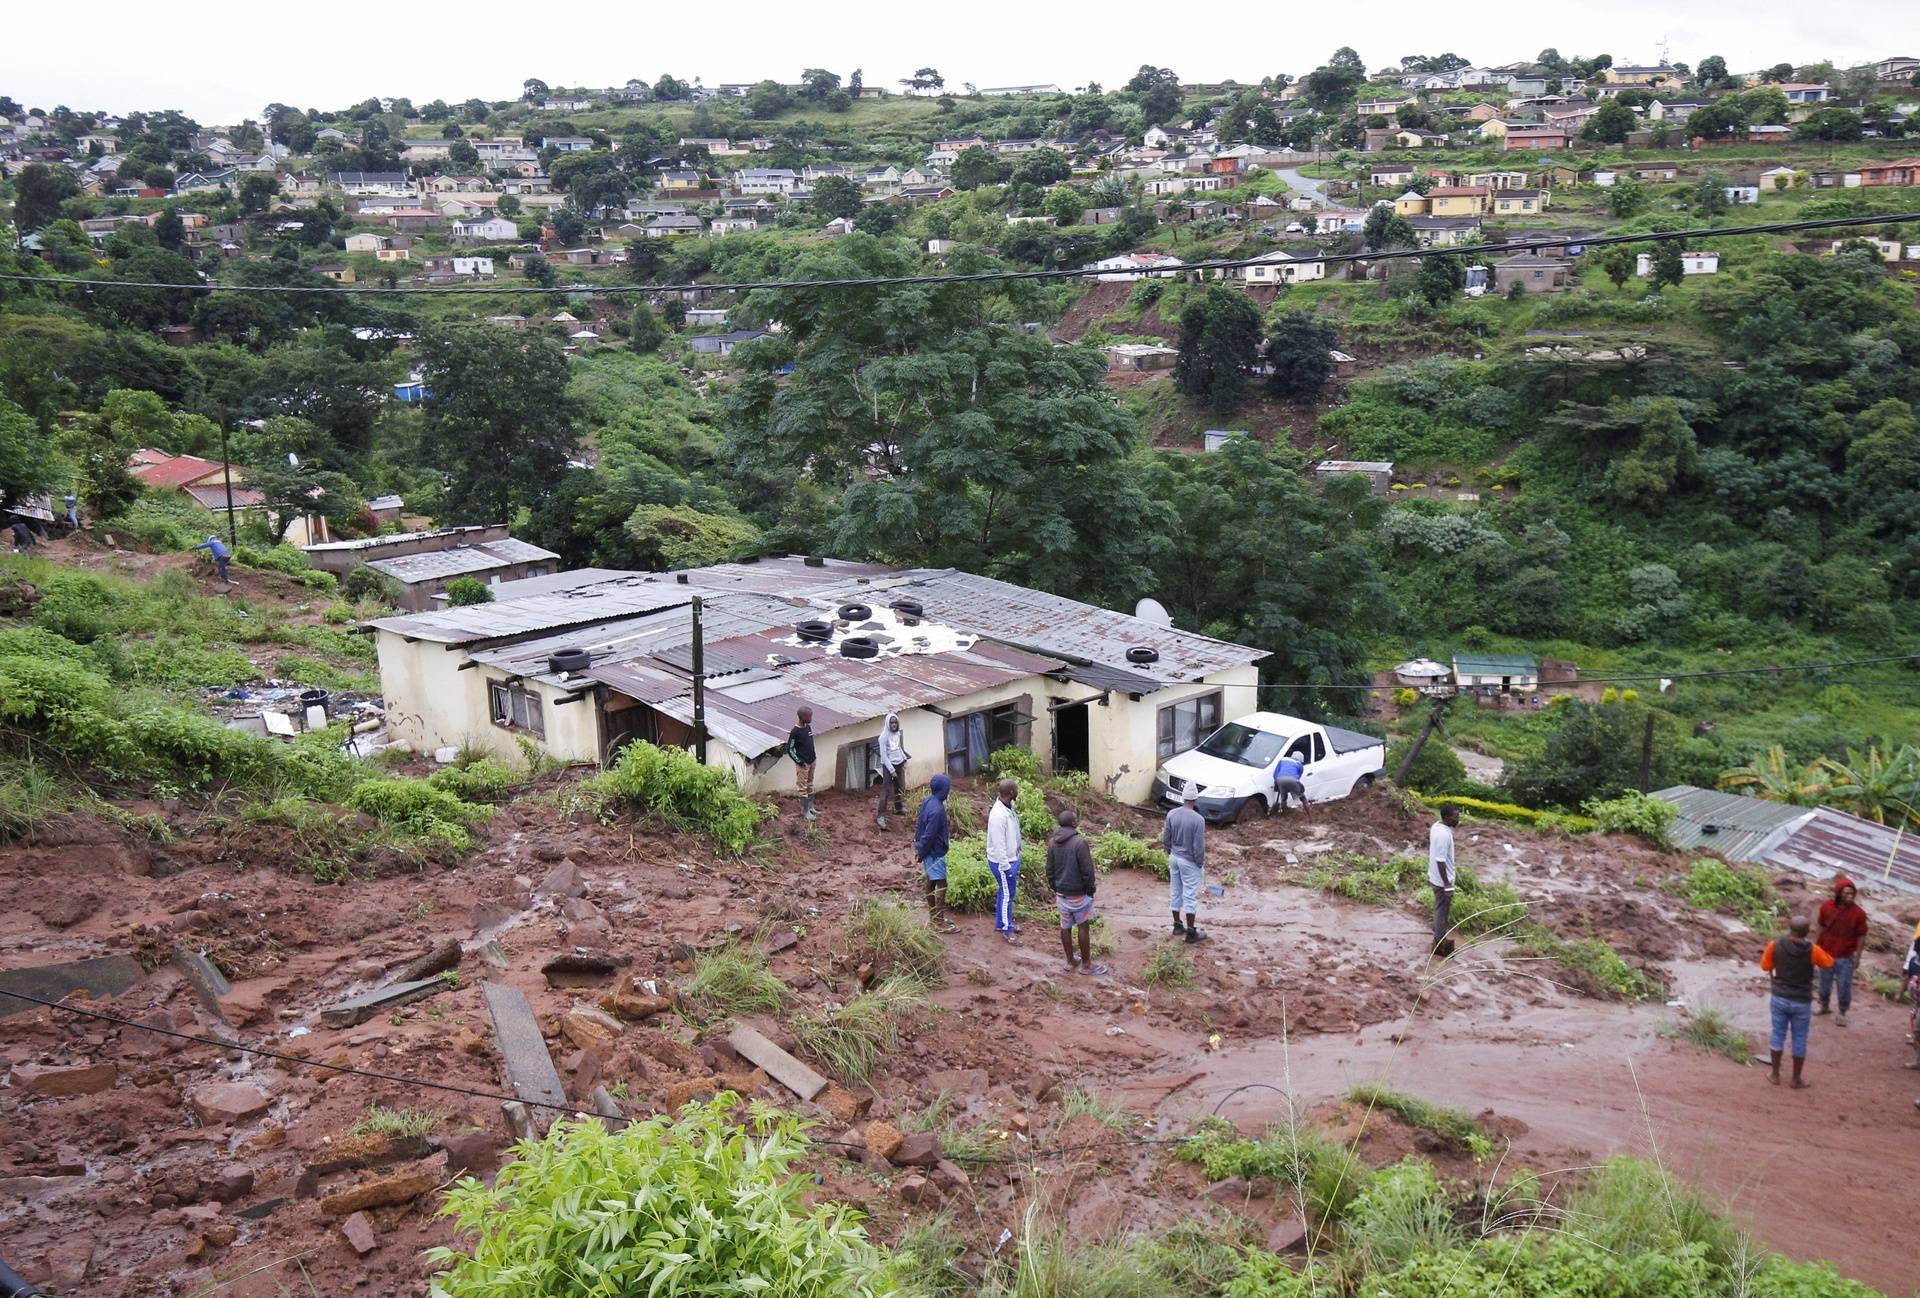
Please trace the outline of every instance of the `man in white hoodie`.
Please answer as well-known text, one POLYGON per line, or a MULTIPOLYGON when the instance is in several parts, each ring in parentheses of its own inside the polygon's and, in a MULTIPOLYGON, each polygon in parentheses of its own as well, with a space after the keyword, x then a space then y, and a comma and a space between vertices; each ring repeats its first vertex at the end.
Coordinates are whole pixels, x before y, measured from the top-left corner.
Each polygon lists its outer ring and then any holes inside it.
POLYGON ((1009 778, 1000 781, 997 796, 989 814, 987 829, 987 856, 989 868, 997 887, 995 927, 1009 943, 1018 944, 1018 931, 1014 921, 1014 906, 1021 860, 1021 832, 1019 819, 1014 804, 1019 790, 1016 781, 1009 778))
POLYGON ((905 816, 903 789, 905 768, 909 755, 904 746, 904 738, 897 713, 888 712, 878 742, 879 759, 881 778, 876 814, 876 823, 881 830, 887 827, 886 815, 890 799, 895 815, 905 816))

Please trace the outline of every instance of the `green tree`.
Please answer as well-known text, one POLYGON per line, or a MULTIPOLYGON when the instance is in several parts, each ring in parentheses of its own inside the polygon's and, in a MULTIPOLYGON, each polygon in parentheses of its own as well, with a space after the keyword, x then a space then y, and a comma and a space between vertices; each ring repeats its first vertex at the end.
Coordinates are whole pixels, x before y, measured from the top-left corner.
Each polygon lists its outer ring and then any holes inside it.
POLYGON ((551 92, 547 83, 537 78, 528 78, 523 83, 523 91, 522 98, 530 101, 543 100, 549 97, 551 92))
POLYGON ((0 504, 50 490, 62 475, 62 465, 35 420, 23 409, 9 400, 0 397, 0 504))
MULTIPOLYGON (((1643 704, 1622 702, 1595 704, 1570 699, 1553 710, 1560 718, 1560 727, 1547 736, 1541 755, 1522 759, 1508 769, 1503 782, 1522 805, 1578 807, 1587 800, 1612 798, 1639 788, 1639 772, 1647 707, 1643 704)), ((1664 737, 1656 727, 1650 788, 1669 785, 1668 770, 1674 744, 1670 725, 1664 737)))
MULTIPOLYGON (((1099 354, 1082 347, 1063 347, 998 321, 1030 319, 1041 301, 1030 285, 955 282, 890 288, 818 289, 803 280, 896 277, 917 273, 914 250, 857 233, 799 258, 788 274, 796 282, 751 296, 754 315, 782 320, 787 332, 737 353, 743 375, 727 397, 730 458, 761 486, 742 498, 766 530, 774 530, 804 481, 829 498, 815 542, 838 554, 966 569, 1092 599, 1126 600, 1144 593, 1147 528, 1113 528, 1113 517, 1150 519, 1153 512, 1124 468, 1139 439, 1132 420, 1103 389, 1099 354)), ((949 269, 964 276, 1004 265, 965 246, 951 254, 949 269)))
POLYGON ((813 182, 812 210, 830 218, 853 218, 862 208, 862 194, 860 186, 849 177, 830 174, 813 182))
POLYGON ((1642 417, 1637 445, 1614 465, 1605 484, 1610 495, 1628 505, 1653 506, 1698 468, 1697 436, 1684 417, 1678 399, 1663 396, 1638 402, 1642 417))
POLYGON ((1856 416, 1845 454, 1847 483, 1857 498, 1864 502, 1899 493, 1920 490, 1920 423, 1911 404, 1896 398, 1886 398, 1856 416))
POLYGON ((752 524, 736 517, 676 505, 647 504, 639 506, 626 522, 625 531, 645 555, 651 568, 661 570, 699 567, 741 558, 753 553, 760 534, 752 524))
POLYGON ((473 144, 464 138, 456 138, 449 147, 448 160, 455 166, 463 168, 478 168, 480 161, 477 150, 473 144))
POLYGON ((838 74, 819 68, 808 68, 802 72, 800 98, 812 102, 823 103, 840 91, 841 79, 838 74))
POLYGON ((1591 261, 1600 268, 1617 289, 1622 289, 1636 272, 1637 256, 1632 244, 1613 244, 1603 247, 1592 254, 1591 261))
POLYGON ((1725 213, 1731 208, 1731 201, 1727 194, 1726 178, 1716 173, 1708 173, 1694 186, 1691 205, 1696 215, 1703 218, 1711 218, 1725 213))
MULTIPOLYGON (((1158 454, 1149 468, 1149 490, 1161 523, 1153 589, 1183 625, 1267 649, 1274 655, 1261 665, 1266 681, 1336 685, 1367 683, 1369 646, 1392 622, 1393 606, 1368 543, 1387 509, 1364 480, 1352 475, 1317 488, 1305 474, 1305 457, 1292 450, 1238 437, 1214 454, 1158 454)), ((1311 710, 1321 701, 1310 691, 1290 690, 1265 701, 1284 711, 1311 710)), ((1229 698, 1229 715, 1254 709, 1254 698, 1229 698)), ((1351 704, 1347 696, 1333 695, 1342 711, 1351 704)))
POLYGON ((1414 247, 1418 240, 1410 223, 1387 206, 1375 206, 1369 212, 1362 229, 1362 239, 1367 248, 1378 250, 1399 247, 1414 247))
POLYGON ((1793 128, 1796 138, 1830 144, 1860 140, 1864 133, 1864 123, 1861 114, 1835 107, 1818 109, 1793 128))
POLYGON ((628 347, 636 353, 649 354, 658 351, 668 336, 667 331, 659 317, 648 304, 643 301, 635 305, 629 320, 628 347))
POLYGON ((1582 140, 1591 143, 1619 144, 1625 141, 1630 133, 1638 127, 1638 119, 1631 109, 1614 98, 1603 102, 1582 126, 1580 133, 1582 140))
POLYGON ((1622 177, 1617 179, 1607 192, 1606 202, 1608 213, 1616 219, 1626 220, 1645 212, 1650 205, 1651 198, 1646 185, 1635 179, 1622 177))
POLYGON ((1183 308, 1180 318, 1179 355, 1174 374, 1176 387, 1182 394, 1204 398, 1215 413, 1225 413, 1238 407, 1246 389, 1248 372, 1256 360, 1262 325, 1260 309, 1244 293, 1215 283, 1183 308))
POLYGON ((1454 256, 1427 256, 1420 259, 1420 265, 1414 281, 1415 291, 1433 306, 1440 306, 1466 287, 1466 267, 1462 258, 1454 256))
POLYGON ((1695 72, 1695 80, 1704 88, 1722 88, 1729 79, 1726 60, 1722 56, 1714 55, 1703 58, 1698 65, 1695 72))
POLYGON ((566 358, 556 343, 483 326, 452 326, 422 331, 416 359, 431 396, 423 404, 422 453, 448 475, 444 519, 454 523, 494 523, 511 517, 515 507, 536 505, 552 488, 577 446, 566 358))
POLYGON ((524 276, 529 282, 543 287, 552 288, 558 283, 558 274, 546 257, 535 254, 527 256, 522 271, 524 276))
POLYGON ((1651 282, 1655 287, 1678 286, 1684 278, 1684 263, 1683 252, 1679 239, 1661 239, 1654 244, 1651 254, 1651 282))
POLYGON ((488 585, 475 577, 466 576, 456 578, 448 582, 445 591, 450 606, 461 607, 493 602, 494 596, 488 585))
POLYGON ((899 221, 898 211, 893 203, 883 202, 866 204, 854 219, 855 228, 864 233, 877 236, 887 234, 894 230, 899 221))
POLYGON ((280 193, 279 179, 270 172, 248 173, 241 181, 237 196, 238 206, 243 214, 256 214, 265 212, 280 193))
POLYGON ((1307 310, 1289 310, 1279 315, 1268 338, 1266 356, 1272 368, 1267 384, 1271 394, 1289 400, 1302 401, 1316 399, 1334 373, 1334 363, 1331 354, 1336 338, 1334 327, 1307 310))
POLYGON ((1045 211, 1061 226, 1070 226, 1078 223, 1087 208, 1084 192, 1070 185, 1059 185, 1048 192, 1043 206, 1045 211))
POLYGON ((63 203, 78 194, 78 184, 73 173, 65 167, 35 162, 23 167, 13 179, 13 220, 20 230, 30 232, 40 229, 58 217, 63 203))
POLYGON ((984 185, 1001 183, 1008 171, 996 156, 985 148, 974 146, 959 152, 952 166, 951 176, 954 187, 962 191, 976 189, 984 185))
POLYGON ((322 467, 316 462, 304 461, 296 466, 281 460, 267 459, 248 467, 245 486, 264 495, 265 522, 272 540, 278 544, 301 516, 320 515, 336 526, 352 523, 365 510, 365 501, 352 480, 343 473, 322 467))
POLYGON ((1366 70, 1363 62, 1352 48, 1343 46, 1332 55, 1328 62, 1307 75, 1300 83, 1302 96, 1310 106, 1323 111, 1333 111, 1344 107, 1352 101, 1358 88, 1366 82, 1366 70))

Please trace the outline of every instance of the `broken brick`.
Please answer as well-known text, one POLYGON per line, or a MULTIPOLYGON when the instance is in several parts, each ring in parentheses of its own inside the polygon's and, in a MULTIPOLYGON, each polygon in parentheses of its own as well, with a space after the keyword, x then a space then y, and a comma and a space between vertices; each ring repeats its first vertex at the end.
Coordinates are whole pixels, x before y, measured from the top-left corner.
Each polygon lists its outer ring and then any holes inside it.
POLYGON ((903 1134, 894 1126, 883 1121, 876 1121, 868 1124, 865 1130, 864 1138, 867 1148, 874 1150, 882 1157, 890 1160, 899 1149, 904 1139, 903 1134))
POLYGON ((357 1255, 364 1257, 379 1246, 371 1221, 364 1211, 351 1214, 341 1225, 341 1232, 357 1255))
POLYGON ((258 1088, 245 1083, 223 1082, 202 1085, 188 1093, 188 1102, 200 1121, 208 1125, 234 1124, 248 1120, 266 1111, 270 1103, 269 1097, 258 1088))
POLYGON ((407 1203, 437 1187, 441 1179, 438 1168, 418 1167, 382 1176, 325 1196, 320 1201, 321 1212, 328 1217, 345 1217, 366 1209, 407 1203))
POLYGON ((34 1095, 48 1098, 77 1096, 95 1093, 112 1088, 118 1076, 118 1067, 110 1062, 87 1065, 53 1065, 15 1064, 9 1075, 12 1085, 34 1095))

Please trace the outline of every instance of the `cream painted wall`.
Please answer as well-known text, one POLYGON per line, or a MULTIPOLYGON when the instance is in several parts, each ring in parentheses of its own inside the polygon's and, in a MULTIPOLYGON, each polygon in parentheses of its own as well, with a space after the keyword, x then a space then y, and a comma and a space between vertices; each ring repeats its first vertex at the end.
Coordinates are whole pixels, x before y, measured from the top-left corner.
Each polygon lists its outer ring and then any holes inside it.
MULTIPOLYGON (((521 757, 517 738, 528 733, 492 723, 489 712, 486 668, 458 670, 469 656, 429 641, 407 642, 403 636, 376 630, 376 645, 390 733, 421 751, 470 743, 494 755, 517 762, 521 757)), ((522 682, 541 697, 546 737, 531 736, 547 754, 559 760, 597 762, 599 755, 597 716, 590 699, 559 706, 563 693, 544 686, 522 682)), ((496 672, 491 679, 506 679, 496 672)))
MULTIPOLYGON (((1158 713, 1164 706, 1221 689, 1223 721, 1257 710, 1256 691, 1248 687, 1258 682, 1258 669, 1253 664, 1220 672, 1190 686, 1164 688, 1135 702, 1123 694, 1112 694, 1105 708, 1096 702, 1089 705, 1090 756, 1089 771, 1093 786, 1127 802, 1140 803, 1148 799, 1157 765, 1158 713)), ((1080 698, 1089 692, 1085 686, 1058 686, 1058 698, 1080 698)))

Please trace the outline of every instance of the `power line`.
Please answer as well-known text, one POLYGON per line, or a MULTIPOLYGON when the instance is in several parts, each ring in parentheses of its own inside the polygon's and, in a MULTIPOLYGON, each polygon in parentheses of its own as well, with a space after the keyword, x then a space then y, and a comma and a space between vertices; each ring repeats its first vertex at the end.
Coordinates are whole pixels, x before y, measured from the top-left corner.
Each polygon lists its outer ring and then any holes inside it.
MULTIPOLYGON (((1876 664, 1920 662, 1920 653, 1818 663, 1691 671, 1671 670, 1652 670, 1641 673, 1594 675, 1536 681, 1530 690, 1587 684, 1612 684, 1755 676, 1812 675, 1831 670, 1876 664)), ((1221 683, 1218 688, 1372 691, 1391 687, 1372 684, 1297 683, 1247 684, 1221 683)), ((1873 688, 1920 688, 1920 675, 1910 682, 1891 680, 1863 681, 1830 681, 1826 684, 1873 688)))
MULTIPOLYGON (((587 292, 607 296, 809 288, 881 288, 1098 278, 1124 272, 1088 266, 1050 270, 1016 271, 1004 270, 962 275, 937 275, 811 280, 774 280, 654 285, 575 285, 433 286, 253 285, 84 279, 0 273, 0 280, 86 288, 113 287, 163 289, 176 291, 350 296, 485 296, 587 292)), ((1317 254, 1300 260, 1329 264, 1393 261, 1438 256, 1481 257, 1496 253, 1561 249, 1848 228, 1920 221, 1920 211, 1745 225, 1609 235, 1511 240, 1505 244, 1393 249, 1369 252, 1317 254)), ((1173 279, 1196 272, 1231 270, 1270 263, 1257 256, 1190 263, 1162 270, 1144 269, 1137 278, 1173 279)))

